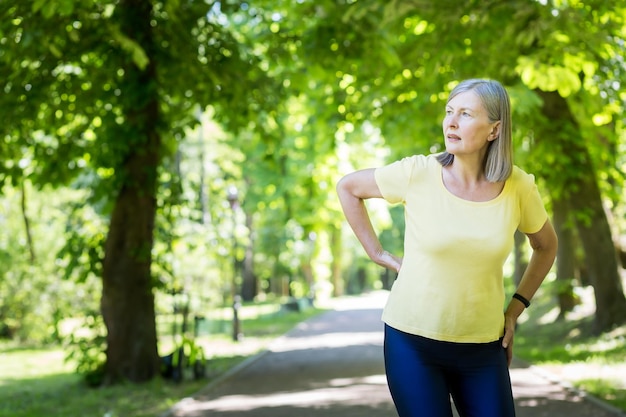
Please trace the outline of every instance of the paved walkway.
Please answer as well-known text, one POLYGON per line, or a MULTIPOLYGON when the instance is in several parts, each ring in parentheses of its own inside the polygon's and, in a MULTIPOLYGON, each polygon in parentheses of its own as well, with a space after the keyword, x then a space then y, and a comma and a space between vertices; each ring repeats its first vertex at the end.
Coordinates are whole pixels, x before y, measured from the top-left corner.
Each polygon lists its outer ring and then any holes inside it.
MULTIPOLYGON (((246 362, 219 380, 212 383, 192 398, 184 399, 169 411, 168 417, 336 417, 397 417, 386 384, 382 359, 382 325, 380 317, 385 295, 376 293, 362 297, 347 298, 333 306, 333 310, 300 324, 294 331, 276 340, 267 351, 246 362)), ((598 401, 566 388, 537 368, 516 361, 511 370, 511 374, 518 417, 613 417, 626 415, 598 401)))

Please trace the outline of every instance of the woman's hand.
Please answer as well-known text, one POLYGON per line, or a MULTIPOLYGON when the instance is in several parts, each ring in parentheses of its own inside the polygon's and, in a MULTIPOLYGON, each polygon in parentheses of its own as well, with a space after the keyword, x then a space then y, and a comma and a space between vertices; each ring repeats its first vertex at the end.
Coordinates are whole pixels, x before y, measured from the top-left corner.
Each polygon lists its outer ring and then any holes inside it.
POLYGON ((390 253, 386 251, 382 251, 382 252, 371 259, 379 265, 392 270, 399 273, 402 264, 403 259, 390 253))
POLYGON ((504 335, 502 345, 506 350, 507 362, 509 366, 511 365, 513 354, 514 337, 516 326, 517 318, 509 314, 505 314, 505 324, 504 335))

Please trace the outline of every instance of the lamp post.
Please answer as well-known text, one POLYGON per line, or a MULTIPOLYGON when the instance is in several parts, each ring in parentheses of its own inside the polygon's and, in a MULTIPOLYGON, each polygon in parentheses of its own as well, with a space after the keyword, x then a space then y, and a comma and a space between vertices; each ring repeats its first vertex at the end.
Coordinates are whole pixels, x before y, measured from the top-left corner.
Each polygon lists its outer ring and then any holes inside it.
POLYGON ((237 276, 237 250, 236 227, 236 211, 239 206, 239 200, 238 191, 235 186, 228 187, 227 198, 231 209, 232 217, 232 233, 233 265, 233 272, 231 289, 232 293, 233 321, 233 330, 232 337, 234 341, 240 341, 242 336, 239 316, 239 312, 241 305, 241 298, 238 293, 237 276))

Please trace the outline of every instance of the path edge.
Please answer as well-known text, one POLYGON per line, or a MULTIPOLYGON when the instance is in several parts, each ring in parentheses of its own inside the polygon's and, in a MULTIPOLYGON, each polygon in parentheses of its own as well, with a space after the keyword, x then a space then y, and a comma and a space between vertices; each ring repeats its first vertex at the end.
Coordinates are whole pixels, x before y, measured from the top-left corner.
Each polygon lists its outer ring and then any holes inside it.
POLYGON ((563 389, 583 399, 583 401, 587 401, 618 417, 626 417, 626 412, 584 390, 577 388, 572 384, 553 373, 545 369, 538 365, 535 365, 517 357, 516 356, 515 360, 536 374, 552 383, 558 385, 563 389))

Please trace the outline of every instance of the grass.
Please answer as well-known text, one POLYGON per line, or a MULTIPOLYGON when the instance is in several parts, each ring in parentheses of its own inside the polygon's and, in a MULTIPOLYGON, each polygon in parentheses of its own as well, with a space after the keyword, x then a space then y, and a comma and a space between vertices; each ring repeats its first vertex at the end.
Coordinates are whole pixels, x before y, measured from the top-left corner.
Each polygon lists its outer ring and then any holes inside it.
POLYGON ((626 412, 626 324, 601 335, 593 334, 593 293, 588 289, 581 293, 582 304, 563 318, 559 318, 554 301, 548 294, 549 285, 547 291, 539 292, 533 301, 533 305, 525 315, 525 320, 520 320, 520 325, 515 338, 515 354, 522 359, 555 372, 574 386, 626 412))
MULTIPOLYGON (((159 378, 144 384, 130 384, 97 388, 89 388, 84 384, 81 376, 74 373, 73 365, 65 363, 66 352, 60 347, 33 349, 12 348, 8 346, 0 347, 0 417, 84 417, 159 417, 178 401, 196 392, 222 374, 266 346, 269 341, 293 328, 298 323, 322 311, 317 309, 310 309, 300 313, 280 311, 278 305, 265 304, 256 306, 245 306, 242 311, 242 321, 245 337, 242 342, 233 342, 228 332, 229 320, 227 312, 207 322, 212 326, 223 329, 223 333, 202 334, 197 341, 204 347, 219 345, 220 349, 213 349, 207 368, 207 378, 200 380, 186 380, 179 384, 159 378)), ((159 349, 167 352, 172 337, 166 337, 159 349)))
POLYGON ((623 411, 626 411, 626 390, 623 388, 619 389, 615 387, 619 382, 603 379, 582 379, 577 381, 576 386, 581 389, 609 403, 623 411))

